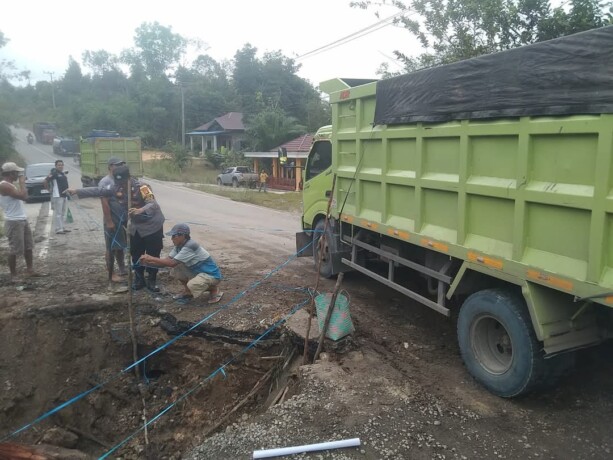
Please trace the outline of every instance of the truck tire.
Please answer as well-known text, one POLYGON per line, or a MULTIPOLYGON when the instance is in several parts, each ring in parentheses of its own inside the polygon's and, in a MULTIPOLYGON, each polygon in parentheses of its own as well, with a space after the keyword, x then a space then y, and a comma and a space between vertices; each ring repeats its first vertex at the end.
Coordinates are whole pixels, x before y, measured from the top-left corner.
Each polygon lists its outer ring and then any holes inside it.
POLYGON ((334 274, 333 269, 333 265, 330 251, 329 242, 332 241, 333 236, 330 228, 328 226, 324 235, 325 220, 320 220, 316 225, 313 234, 313 258, 316 269, 318 264, 320 248, 323 252, 319 272, 322 277, 327 278, 331 278, 334 274), (320 245, 320 239, 322 240, 320 245))
POLYGON ((457 327, 458 341, 461 354, 467 369, 473 377, 495 395, 507 398, 515 397, 529 392, 539 386, 545 377, 546 369, 543 349, 534 332, 528 310, 522 297, 504 289, 488 289, 476 293, 467 298, 460 310, 457 327))
POLYGON ((239 187, 239 183, 237 179, 235 177, 232 181, 232 185, 234 188, 238 188, 239 187))

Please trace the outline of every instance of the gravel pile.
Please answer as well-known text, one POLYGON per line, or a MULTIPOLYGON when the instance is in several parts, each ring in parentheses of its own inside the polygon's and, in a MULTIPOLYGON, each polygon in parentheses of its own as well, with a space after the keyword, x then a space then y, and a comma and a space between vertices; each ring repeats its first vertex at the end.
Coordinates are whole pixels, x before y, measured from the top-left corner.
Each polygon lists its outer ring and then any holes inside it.
MULTIPOLYGON (((240 421, 227 427, 225 431, 212 436, 183 458, 192 460, 201 459, 251 459, 254 450, 303 445, 358 437, 361 441, 361 447, 299 454, 295 455, 291 459, 397 459, 415 458, 468 459, 453 447, 437 439, 437 432, 450 430, 444 427, 448 418, 458 422, 479 419, 476 414, 442 411, 441 403, 425 395, 417 398, 395 394, 393 399, 390 394, 390 388, 380 385, 376 380, 364 379, 360 381, 339 381, 337 374, 331 381, 322 378, 318 365, 301 367, 300 393, 281 404, 276 405, 263 414, 253 418, 244 413, 240 421)), ((334 364, 324 363, 328 371, 343 373, 339 369, 333 370, 334 364)))

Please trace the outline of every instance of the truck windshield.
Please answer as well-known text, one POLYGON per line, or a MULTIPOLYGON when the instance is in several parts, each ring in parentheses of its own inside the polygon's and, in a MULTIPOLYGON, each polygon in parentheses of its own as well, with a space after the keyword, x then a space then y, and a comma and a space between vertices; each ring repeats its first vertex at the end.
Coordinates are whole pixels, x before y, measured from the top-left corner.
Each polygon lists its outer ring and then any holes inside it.
POLYGON ((331 152, 331 142, 326 141, 315 142, 308 159, 305 180, 307 181, 315 177, 320 174, 331 166, 332 157, 331 152))

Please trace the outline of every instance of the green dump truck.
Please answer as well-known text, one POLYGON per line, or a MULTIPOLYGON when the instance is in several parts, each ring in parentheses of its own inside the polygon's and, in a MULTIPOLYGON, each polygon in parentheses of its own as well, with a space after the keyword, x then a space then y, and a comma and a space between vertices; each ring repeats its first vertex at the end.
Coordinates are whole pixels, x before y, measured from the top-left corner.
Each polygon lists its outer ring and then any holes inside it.
POLYGON ((459 346, 465 365, 474 378, 496 395, 510 398, 553 383, 573 366, 577 350, 613 338, 613 26, 380 81, 330 80, 319 87, 330 95, 333 125, 321 128, 315 136, 304 172, 302 231, 297 234, 297 247, 302 250, 310 240, 313 244, 302 253, 321 260, 320 273, 328 278, 341 271, 356 270, 447 316, 456 316, 459 346), (324 225, 329 196, 332 201, 328 226, 324 225))
POLYGON ((101 178, 108 174, 108 159, 111 157, 117 157, 125 160, 130 169, 132 175, 138 177, 143 176, 143 162, 141 148, 141 140, 137 137, 91 137, 80 140, 80 154, 77 154, 75 161, 81 165, 82 183, 84 187, 89 187, 96 186, 101 178))

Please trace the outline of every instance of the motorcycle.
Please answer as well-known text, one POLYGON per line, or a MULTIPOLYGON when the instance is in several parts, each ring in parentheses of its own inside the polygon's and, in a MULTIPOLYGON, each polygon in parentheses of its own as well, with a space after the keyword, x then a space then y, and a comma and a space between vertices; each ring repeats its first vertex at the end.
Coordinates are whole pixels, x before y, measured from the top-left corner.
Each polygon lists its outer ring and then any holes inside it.
POLYGON ((33 144, 34 140, 34 139, 31 133, 30 132, 27 136, 27 140, 28 144, 33 144))

